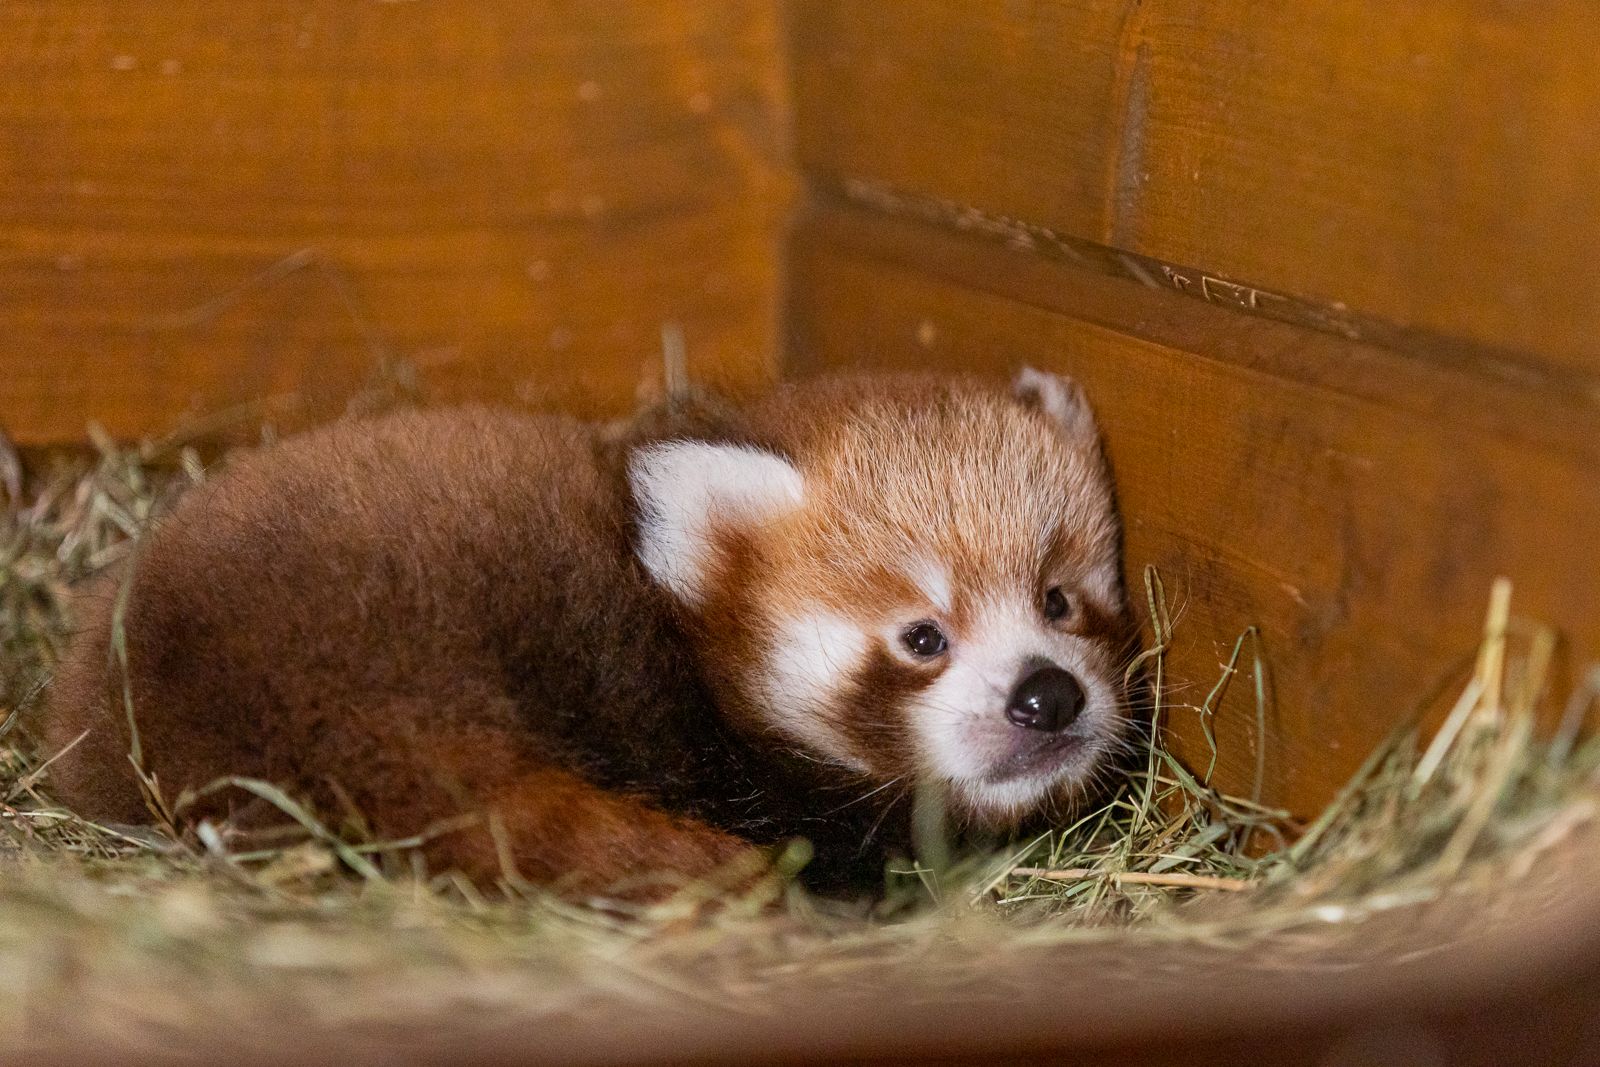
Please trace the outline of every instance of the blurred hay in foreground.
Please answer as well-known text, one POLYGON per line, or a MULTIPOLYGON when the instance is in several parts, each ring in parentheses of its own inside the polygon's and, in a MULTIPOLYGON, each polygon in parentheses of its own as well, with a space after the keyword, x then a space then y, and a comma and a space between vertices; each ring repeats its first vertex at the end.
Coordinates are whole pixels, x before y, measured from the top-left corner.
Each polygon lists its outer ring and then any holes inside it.
POLYGON ((770 1010, 773 985, 799 972, 842 986, 888 959, 968 973, 994 955, 1061 943, 1183 941, 1225 948, 1314 932, 1488 882, 1503 884, 1526 875, 1541 854, 1595 818, 1597 747, 1581 737, 1595 678, 1568 707, 1553 740, 1539 740, 1555 636, 1511 617, 1509 585, 1496 585, 1475 670, 1440 729, 1430 739, 1408 718, 1319 819, 1303 829, 1258 802, 1213 790, 1206 770, 1186 768, 1162 744, 1162 724, 1173 715, 1199 715, 1206 731, 1226 685, 1253 684, 1259 710, 1265 701, 1252 633, 1242 634, 1220 680, 1198 707, 1163 703, 1165 654, 1175 636, 1158 575, 1146 575, 1151 644, 1144 667, 1155 683, 1155 722, 1125 789, 1075 823, 1005 854, 904 871, 875 915, 809 899, 778 884, 785 906, 772 910, 770 893, 704 909, 704 886, 639 915, 575 907, 524 891, 490 900, 453 880, 412 877, 402 843, 340 842, 299 828, 245 848, 223 828, 204 826, 178 840, 145 829, 95 825, 51 801, 48 754, 31 748, 27 724, 70 623, 67 587, 115 560, 169 494, 204 477, 198 457, 175 440, 122 448, 97 437, 92 457, 60 460, 28 487, 8 486, 0 516, 0 867, 0 1039, 69 1024, 79 1036, 202 1026, 224 1016, 244 1023, 298 1012, 324 1026, 378 1021, 446 1003, 477 1018, 540 1018, 612 1004, 683 1000, 733 1012, 770 1010))

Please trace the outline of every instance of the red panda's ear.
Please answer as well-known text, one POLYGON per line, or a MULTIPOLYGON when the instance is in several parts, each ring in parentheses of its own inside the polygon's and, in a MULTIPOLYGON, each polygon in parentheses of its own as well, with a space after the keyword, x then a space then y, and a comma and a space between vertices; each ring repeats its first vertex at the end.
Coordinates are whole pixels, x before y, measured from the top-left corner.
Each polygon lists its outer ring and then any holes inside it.
POLYGON ((1092 410, 1080 386, 1071 378, 1039 371, 1030 367, 1024 367, 1013 380, 1013 394, 1024 404, 1040 410, 1058 424, 1069 439, 1087 446, 1099 446, 1100 434, 1092 410))
POLYGON ((654 579, 683 601, 695 606, 703 597, 715 558, 715 538, 721 533, 752 528, 784 516, 802 505, 805 480, 793 465, 777 454, 750 447, 693 441, 678 441, 647 446, 632 455, 627 474, 638 511, 640 560, 654 579))

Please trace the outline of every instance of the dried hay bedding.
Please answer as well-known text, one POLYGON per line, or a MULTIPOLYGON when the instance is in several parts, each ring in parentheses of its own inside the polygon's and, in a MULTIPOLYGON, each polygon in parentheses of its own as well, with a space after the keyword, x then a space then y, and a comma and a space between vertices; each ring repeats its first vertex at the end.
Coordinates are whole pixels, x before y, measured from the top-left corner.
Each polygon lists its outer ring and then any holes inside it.
MULTIPOLYGON (((57 457, 26 486, 10 451, 0 447, 0 898, 0 1048, 91 1046, 151 1050, 189 1034, 270 1034, 290 1019, 303 1035, 438 1018, 469 1029, 613 1018, 622 1007, 637 1021, 683 1013, 769 1021, 782 1015, 796 988, 846 995, 912 971, 923 999, 981 1002, 1016 972, 1008 961, 1070 945, 1109 961, 1146 959, 1148 946, 1187 945, 1205 968, 1248 957, 1276 968, 1357 958, 1370 949, 1346 932, 1371 919, 1479 889, 1491 895, 1529 876, 1545 853, 1585 830, 1595 815, 1597 746, 1581 739, 1589 689, 1572 702, 1551 741, 1536 735, 1555 638, 1509 616, 1509 586, 1496 586, 1477 666, 1441 729, 1427 739, 1409 717, 1320 818, 1306 828, 1250 799, 1223 795, 1171 755, 1154 729, 1125 788, 1095 812, 1011 853, 901 871, 873 914, 807 899, 776 876, 762 893, 704 908, 715 886, 689 886, 672 902, 640 913, 569 906, 519 886, 490 898, 453 878, 421 878, 404 843, 341 839, 266 783, 238 783, 273 798, 286 813, 283 833, 246 840, 216 825, 178 834, 92 823, 51 800, 48 754, 32 746, 28 722, 70 623, 67 589, 122 555, 167 495, 205 476, 199 456, 176 439, 123 448, 96 433, 90 456, 57 457)), ((1261 687, 1252 634, 1242 634, 1217 684, 1197 707, 1165 702, 1164 654, 1174 637, 1159 576, 1146 575, 1156 722, 1197 714, 1206 725, 1226 684, 1261 687)))

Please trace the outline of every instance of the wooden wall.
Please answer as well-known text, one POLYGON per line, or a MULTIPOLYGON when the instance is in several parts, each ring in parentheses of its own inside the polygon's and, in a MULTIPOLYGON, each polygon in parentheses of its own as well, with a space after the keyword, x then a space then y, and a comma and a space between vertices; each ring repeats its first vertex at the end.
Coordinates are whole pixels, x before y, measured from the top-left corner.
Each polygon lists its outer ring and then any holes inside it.
POLYGON ((133 5, 100 0, 23 0, 0 8, 0 425, 22 444, 81 439, 89 418, 125 436, 169 429, 179 416, 269 394, 299 393, 317 414, 336 406, 386 353, 415 361, 435 396, 549 399, 611 411, 628 404, 642 375, 657 372, 663 323, 679 323, 698 379, 743 384, 770 376, 777 286, 775 245, 787 200, 779 17, 767 0, 709 0, 692 4, 524 2, 326 4, 308 0, 175 0, 133 5))
MULTIPOLYGON (((1394 5, 1358 0, 1306 6, 1135 0, 1011 0, 956 12, 935 0, 872 6, 843 0, 797 0, 794 11, 796 141, 811 194, 791 252, 790 362, 798 370, 840 365, 985 369, 1028 362, 1078 375, 1102 411, 1127 518, 1130 577, 1157 563, 1181 607, 1173 699, 1200 702, 1240 631, 1259 625, 1272 685, 1265 796, 1312 814, 1384 735, 1474 649, 1490 584, 1502 572, 1515 580, 1517 611, 1566 628, 1568 665, 1600 654, 1600 568, 1594 564, 1600 500, 1600 276, 1588 264, 1600 236, 1600 9, 1579 1, 1520 6, 1475 0, 1394 5)), ((1248 791, 1257 759, 1250 685, 1231 689, 1220 728, 1225 786, 1248 791)), ((1198 756, 1194 717, 1176 714, 1198 756)))

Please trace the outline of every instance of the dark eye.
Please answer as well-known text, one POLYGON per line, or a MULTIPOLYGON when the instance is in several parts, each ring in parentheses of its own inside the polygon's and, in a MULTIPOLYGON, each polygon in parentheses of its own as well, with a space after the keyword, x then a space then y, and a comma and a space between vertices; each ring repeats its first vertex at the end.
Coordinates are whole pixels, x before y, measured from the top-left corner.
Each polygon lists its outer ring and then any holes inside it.
POLYGON ((1043 606, 1043 612, 1047 620, 1054 622, 1066 619, 1072 612, 1072 606, 1070 600, 1060 587, 1052 587, 1045 595, 1043 606))
POLYGON ((931 622, 925 621, 913 625, 902 634, 902 642, 908 650, 918 657, 931 658, 942 654, 948 647, 946 637, 937 625, 931 622))

